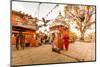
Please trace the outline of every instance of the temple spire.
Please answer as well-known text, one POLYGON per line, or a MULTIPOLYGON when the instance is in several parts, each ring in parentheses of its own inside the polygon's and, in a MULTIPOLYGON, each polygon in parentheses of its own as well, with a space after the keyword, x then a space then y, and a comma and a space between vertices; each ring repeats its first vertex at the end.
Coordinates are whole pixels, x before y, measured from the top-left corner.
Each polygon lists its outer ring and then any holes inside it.
POLYGON ((61 11, 59 11, 59 16, 63 16, 61 14, 61 11))

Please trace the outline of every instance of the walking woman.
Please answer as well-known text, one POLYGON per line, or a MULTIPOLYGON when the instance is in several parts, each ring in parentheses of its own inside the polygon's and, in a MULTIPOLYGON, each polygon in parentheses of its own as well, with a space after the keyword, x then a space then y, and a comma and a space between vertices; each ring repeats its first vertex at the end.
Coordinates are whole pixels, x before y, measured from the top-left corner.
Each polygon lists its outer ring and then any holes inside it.
POLYGON ((64 29, 63 34, 63 39, 65 50, 68 50, 69 48, 69 35, 68 31, 65 31, 64 29))

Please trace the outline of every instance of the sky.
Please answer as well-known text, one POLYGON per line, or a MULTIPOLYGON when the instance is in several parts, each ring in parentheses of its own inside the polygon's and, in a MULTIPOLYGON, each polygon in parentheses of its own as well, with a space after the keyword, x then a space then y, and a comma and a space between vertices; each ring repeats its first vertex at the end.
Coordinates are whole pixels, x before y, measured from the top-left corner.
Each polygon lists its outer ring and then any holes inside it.
POLYGON ((63 6, 65 5, 61 5, 56 8, 47 16, 46 15, 57 5, 55 4, 51 4, 47 3, 49 4, 43 3, 40 4, 40 9, 38 9, 39 5, 39 3, 26 2, 22 2, 14 1, 12 3, 12 9, 17 11, 21 11, 32 15, 34 17, 38 17, 40 20, 43 16, 44 17, 47 19, 55 19, 59 13, 60 12, 62 12, 62 16, 63 14, 63 8, 64 10, 63 6), (39 17, 38 15, 39 12, 39 17))

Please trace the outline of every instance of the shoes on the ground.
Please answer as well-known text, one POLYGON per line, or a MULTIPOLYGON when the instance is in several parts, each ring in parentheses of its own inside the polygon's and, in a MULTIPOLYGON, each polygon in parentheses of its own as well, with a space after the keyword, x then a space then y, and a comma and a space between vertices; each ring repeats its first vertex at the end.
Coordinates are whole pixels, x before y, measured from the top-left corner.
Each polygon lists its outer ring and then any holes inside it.
POLYGON ((60 49, 56 48, 52 48, 52 51, 55 52, 60 53, 60 49))

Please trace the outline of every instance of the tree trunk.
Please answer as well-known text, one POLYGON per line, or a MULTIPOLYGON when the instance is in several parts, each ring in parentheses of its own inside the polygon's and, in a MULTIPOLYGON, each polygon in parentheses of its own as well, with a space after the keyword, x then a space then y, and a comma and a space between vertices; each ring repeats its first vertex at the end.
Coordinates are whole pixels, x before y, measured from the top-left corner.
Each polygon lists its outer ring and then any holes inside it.
POLYGON ((84 34, 86 30, 84 29, 86 28, 84 28, 80 30, 81 36, 80 40, 84 40, 84 34))
POLYGON ((80 40, 84 40, 84 32, 81 32, 81 35, 80 40))

